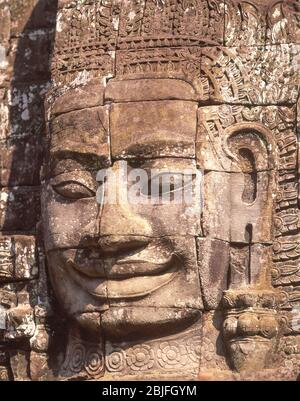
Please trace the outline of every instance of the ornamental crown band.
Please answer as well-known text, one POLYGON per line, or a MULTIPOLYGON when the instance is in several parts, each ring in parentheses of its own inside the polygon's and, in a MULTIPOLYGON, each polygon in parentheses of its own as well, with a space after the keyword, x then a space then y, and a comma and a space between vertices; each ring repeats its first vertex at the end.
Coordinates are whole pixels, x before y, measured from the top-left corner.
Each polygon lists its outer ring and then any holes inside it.
MULTIPOLYGON (((85 71, 98 71, 98 75, 106 76, 114 73, 114 61, 117 57, 116 52, 120 52, 123 60, 127 59, 126 54, 132 51, 147 52, 146 58, 149 63, 157 57, 154 49, 168 49, 172 54, 172 49, 195 47, 214 46, 222 43, 223 33, 222 9, 223 2, 200 0, 138 0, 134 1, 122 0, 99 1, 91 0, 79 0, 70 2, 62 2, 58 17, 54 56, 52 67, 53 78, 59 77, 59 81, 68 81, 67 74, 73 78, 76 72, 85 71)), ((185 57, 184 51, 181 57, 185 57)), ((143 57, 141 53, 138 58, 143 57)))

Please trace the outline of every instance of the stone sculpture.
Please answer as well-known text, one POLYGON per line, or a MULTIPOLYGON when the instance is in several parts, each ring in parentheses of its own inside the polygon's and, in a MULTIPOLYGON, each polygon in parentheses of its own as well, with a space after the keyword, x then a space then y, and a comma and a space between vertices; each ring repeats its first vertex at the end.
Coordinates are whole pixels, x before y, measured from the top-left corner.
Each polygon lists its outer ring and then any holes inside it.
MULTIPOLYGON (((23 139, 1 120, 1 132, 0 344, 0 377, 4 380, 104 380, 147 379, 294 380, 299 376, 300 350, 300 278, 299 151, 297 137, 297 110, 299 103, 300 6, 298 1, 181 0, 59 0, 56 12, 49 6, 52 24, 56 21, 50 77, 45 75, 40 96, 45 97, 45 121, 40 123, 38 141, 27 133, 23 139), (102 194, 113 188, 119 196, 125 188, 112 178, 118 174, 124 182, 134 168, 172 172, 176 178, 186 169, 202 176, 199 189, 192 182, 193 200, 191 204, 171 202, 166 206, 157 199, 153 203, 133 204, 126 200, 109 203, 96 201, 99 188, 102 194), (112 174, 100 181, 96 175, 104 169, 112 174)), ((0 114, 5 115, 8 76, 0 86, 3 99, 0 114)), ((12 8, 2 7, 3 20, 11 22, 12 8)), ((22 72, 15 73, 23 83, 22 72)), ((175 194, 176 180, 170 192, 175 194)))

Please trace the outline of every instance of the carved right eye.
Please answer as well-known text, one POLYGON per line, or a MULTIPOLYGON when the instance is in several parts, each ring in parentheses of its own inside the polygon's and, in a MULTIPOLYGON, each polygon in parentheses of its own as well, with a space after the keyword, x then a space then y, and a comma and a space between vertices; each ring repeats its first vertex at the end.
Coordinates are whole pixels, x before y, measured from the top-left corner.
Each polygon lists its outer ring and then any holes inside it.
POLYGON ((180 173, 161 173, 152 178, 146 183, 142 186, 141 193, 144 195, 151 195, 152 199, 161 199, 163 195, 168 195, 172 199, 175 192, 183 190, 184 186, 184 176, 180 173))
POLYGON ((66 181, 58 184, 52 185, 53 189, 60 195, 66 198, 73 199, 89 198, 95 196, 95 192, 84 185, 78 182, 70 181, 66 181))

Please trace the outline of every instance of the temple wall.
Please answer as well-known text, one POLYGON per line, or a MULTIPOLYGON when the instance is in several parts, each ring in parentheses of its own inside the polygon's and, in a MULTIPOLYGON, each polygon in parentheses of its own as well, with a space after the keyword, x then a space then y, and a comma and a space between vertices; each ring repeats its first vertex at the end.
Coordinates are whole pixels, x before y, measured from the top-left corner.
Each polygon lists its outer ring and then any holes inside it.
POLYGON ((7 0, 0 3, 0 178, 1 193, 0 210, 0 373, 1 380, 24 380, 33 379, 36 374, 43 375, 42 367, 46 360, 45 352, 47 348, 44 335, 43 344, 33 339, 38 333, 40 327, 44 326, 44 311, 48 304, 48 295, 46 287, 46 278, 43 265, 43 256, 37 235, 38 229, 37 224, 40 217, 40 197, 39 190, 45 126, 44 111, 44 98, 50 82, 50 57, 55 33, 56 1, 48 0, 21 0, 13 1, 7 0))
MULTIPOLYGON (((277 353, 280 357, 275 366, 283 369, 300 370, 300 264, 299 151, 300 107, 299 95, 300 47, 300 6, 298 1, 223 0, 210 2, 209 15, 205 15, 205 39, 213 41, 213 45, 204 45, 201 50, 202 86, 207 89, 199 108, 196 145, 197 159, 206 169, 206 182, 217 188, 229 172, 225 160, 216 160, 209 141, 204 143, 202 137, 214 138, 216 147, 221 146, 222 139, 232 124, 239 124, 246 132, 259 126, 265 126, 271 141, 274 163, 257 169, 272 174, 271 205, 265 213, 272 213, 271 235, 266 234, 264 224, 259 228, 252 248, 254 264, 265 263, 271 286, 280 294, 278 308, 281 335, 277 353), (211 71, 210 79, 202 71, 211 71)), ((54 317, 55 303, 48 281, 40 223, 40 176, 46 139, 45 126, 44 100, 51 81, 51 55, 54 44, 57 9, 56 0, 0 0, 0 265, 0 380, 40 380, 52 378, 49 341, 65 322, 54 317)), ((229 249, 227 236, 217 228, 225 222, 210 221, 210 214, 224 215, 224 206, 213 201, 211 196, 205 208, 204 234, 209 231, 209 236, 198 238, 198 252, 205 261, 203 272, 204 327, 205 339, 202 344, 201 362, 205 368, 224 371, 228 368, 225 356, 214 355, 213 346, 218 340, 221 323, 213 324, 213 313, 220 299, 215 286, 217 281, 220 294, 226 290, 223 277, 211 277, 209 272, 215 262, 208 256, 217 248, 221 259, 230 258, 238 267, 244 263, 242 245, 239 241, 239 220, 244 211, 237 210, 233 230, 237 238, 229 249)), ((130 33, 123 31, 124 42, 117 58, 118 65, 113 65, 107 76, 125 71, 124 65, 131 62, 122 58, 122 52, 130 42, 130 33)), ((65 85, 75 78, 71 75, 58 73, 57 78, 65 85)), ((55 72, 61 67, 58 59, 52 67, 55 72)), ((56 360, 64 358, 58 349, 56 360)), ((187 34, 190 27, 188 23, 183 29, 187 34)), ((131 27, 138 29, 139 19, 131 27)), ((193 26, 201 26, 201 21, 195 21, 193 26)), ((232 215, 226 215, 224 219, 233 219, 232 215)), ((198 31, 191 32, 197 39, 198 31)))

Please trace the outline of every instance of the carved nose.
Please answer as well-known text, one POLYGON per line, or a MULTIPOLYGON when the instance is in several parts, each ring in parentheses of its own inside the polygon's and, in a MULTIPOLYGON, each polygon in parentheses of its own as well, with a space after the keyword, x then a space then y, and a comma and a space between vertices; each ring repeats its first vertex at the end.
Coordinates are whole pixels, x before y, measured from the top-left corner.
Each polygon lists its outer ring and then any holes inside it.
MULTIPOLYGON (((108 201, 101 205, 101 210, 99 216, 99 230, 100 236, 120 236, 149 237, 153 236, 151 224, 145 217, 141 216, 139 211, 141 206, 131 204, 128 201, 126 192, 122 193, 122 186, 118 185, 118 180, 108 178, 105 187, 105 191, 110 191, 115 192, 115 198, 113 203, 108 201)), ((123 179, 126 183, 127 178, 127 174, 122 171, 124 167, 117 161, 111 170, 115 173, 119 173, 119 171, 123 172, 123 179)))
POLYGON ((114 255, 125 252, 137 251, 141 250, 145 247, 153 240, 149 237, 142 236, 122 235, 111 235, 101 236, 95 233, 88 233, 82 238, 80 243, 80 247, 97 249, 101 254, 108 255, 114 255))
POLYGON ((149 222, 137 213, 131 210, 130 206, 126 205, 104 205, 100 218, 100 236, 139 236, 150 237, 153 235, 151 226, 149 222))
POLYGON ((111 254, 116 255, 117 251, 118 253, 134 251, 144 248, 150 241, 150 238, 139 236, 121 236, 116 235, 116 236, 101 236, 98 242, 98 245, 101 251, 106 254, 111 254))

